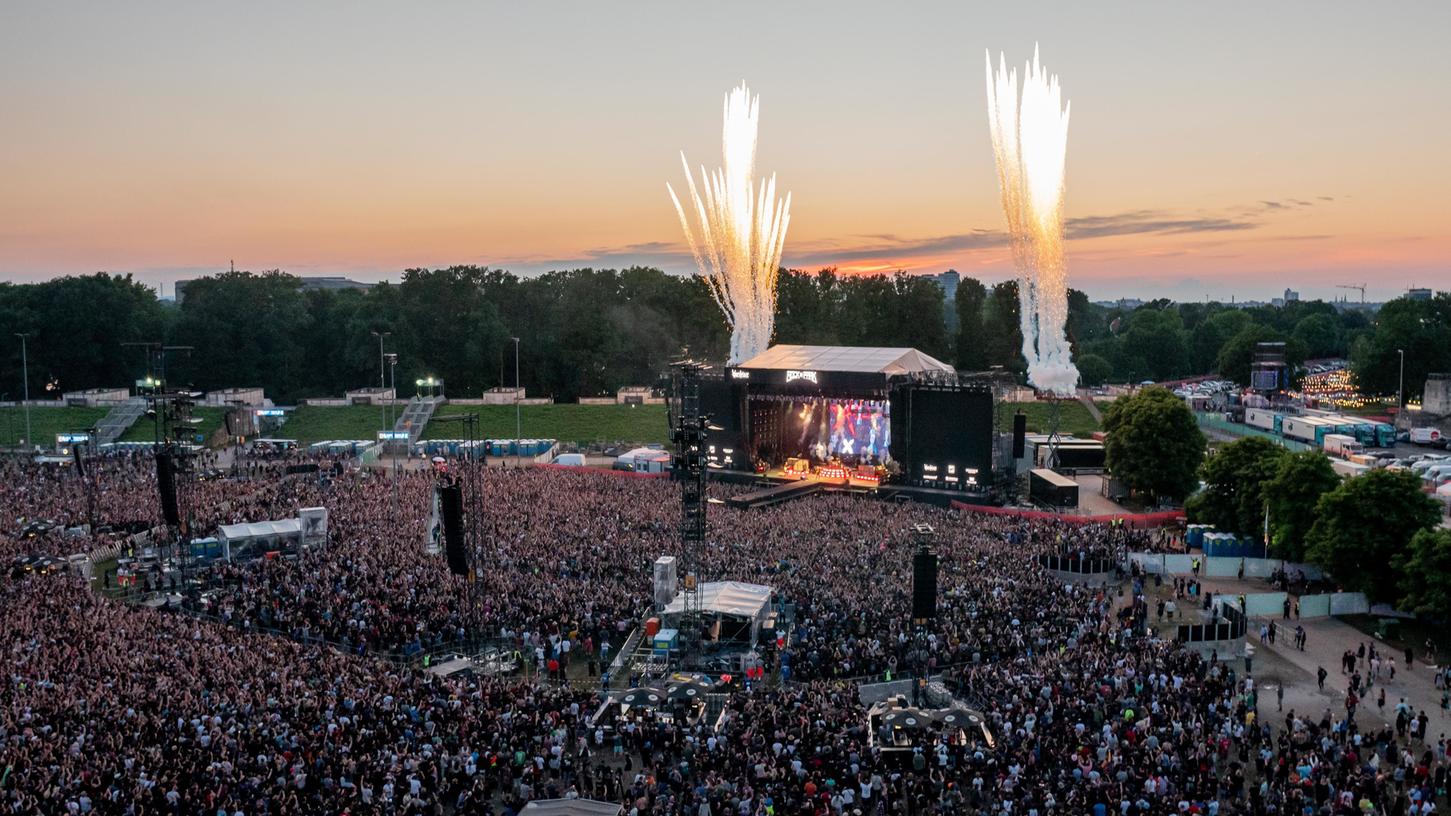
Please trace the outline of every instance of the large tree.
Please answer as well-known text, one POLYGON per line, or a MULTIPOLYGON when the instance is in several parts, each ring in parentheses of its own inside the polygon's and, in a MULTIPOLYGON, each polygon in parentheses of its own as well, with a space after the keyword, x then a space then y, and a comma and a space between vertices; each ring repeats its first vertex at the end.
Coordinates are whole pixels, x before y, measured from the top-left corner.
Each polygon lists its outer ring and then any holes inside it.
POLYGON ((1139 308, 1130 314, 1126 328, 1122 334, 1122 342, 1125 349, 1134 350, 1141 359, 1145 375, 1156 380, 1166 380, 1186 373, 1188 369, 1188 335, 1184 329, 1177 310, 1171 307, 1156 308, 1151 304, 1139 308))
POLYGON ((1305 558, 1306 538, 1316 518, 1316 507, 1321 496, 1337 487, 1342 479, 1334 470, 1328 457, 1320 451, 1311 450, 1287 454, 1280 458, 1275 474, 1264 486, 1264 492, 1269 504, 1271 535, 1270 549, 1277 557, 1293 561, 1301 561, 1305 558))
POLYGON ((988 291, 981 282, 973 278, 962 278, 955 292, 955 306, 957 317, 956 364, 959 369, 971 371, 987 369, 987 339, 984 315, 988 291))
POLYGON ((0 283, 0 350, 0 369, 15 372, 13 381, 7 378, 0 390, 17 398, 23 389, 21 341, 11 333, 27 333, 25 346, 32 399, 59 398, 61 391, 127 386, 146 372, 146 355, 138 348, 125 343, 165 341, 169 316, 151 288, 129 277, 102 273, 93 275, 64 277, 35 284, 0 283))
POLYGON ((1106 411, 1104 424, 1107 468, 1133 490, 1158 498, 1182 499, 1193 491, 1198 482, 1197 474, 1204 457, 1205 439, 1186 403, 1165 388, 1147 387, 1130 396, 1115 400, 1106 411))
POLYGON ((1444 621, 1451 617, 1451 529, 1422 529, 1414 534, 1406 551, 1396 563, 1402 577, 1399 605, 1405 610, 1436 617, 1444 621))
POLYGON ((1440 510, 1436 502, 1421 491, 1420 480, 1411 472, 1377 469, 1349 479, 1321 497, 1316 507, 1316 519, 1308 534, 1308 556, 1348 588, 1365 592, 1374 602, 1398 601, 1401 575, 1395 564, 1402 563, 1415 532, 1436 526, 1440 519, 1440 510))
POLYGON ((1212 524, 1219 530, 1257 538, 1262 538, 1267 501, 1265 487, 1277 473, 1282 459, 1287 455, 1283 448, 1264 438, 1251 436, 1229 443, 1207 458, 1202 469, 1204 487, 1185 503, 1191 521, 1212 524))
POLYGON ((1404 390, 1407 397, 1421 394, 1428 373, 1451 371, 1451 294, 1441 293, 1429 300, 1396 299, 1384 304, 1375 319, 1375 331, 1359 339, 1352 350, 1352 366, 1360 387, 1371 394, 1395 394, 1400 384, 1401 358, 1400 351, 1404 351, 1404 390))
POLYGON ((1020 309, 1017 280, 1007 280, 994 285, 988 297, 984 311, 985 345, 987 366, 1002 366, 1009 371, 1026 372, 1026 362, 1022 353, 1023 338, 1020 323, 1020 309))

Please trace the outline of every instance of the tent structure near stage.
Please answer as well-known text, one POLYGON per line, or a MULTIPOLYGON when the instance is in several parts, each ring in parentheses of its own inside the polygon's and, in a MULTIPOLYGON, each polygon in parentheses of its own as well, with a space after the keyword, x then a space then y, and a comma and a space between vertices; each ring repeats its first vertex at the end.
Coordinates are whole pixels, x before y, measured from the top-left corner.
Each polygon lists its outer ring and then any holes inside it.
POLYGON ((993 465, 993 392, 981 384, 960 384, 953 367, 914 348, 793 345, 774 346, 700 384, 701 409, 720 430, 710 433, 706 446, 713 465, 727 470, 752 471, 780 479, 823 479, 842 486, 871 489, 887 481, 959 491, 981 491, 990 484, 993 465))

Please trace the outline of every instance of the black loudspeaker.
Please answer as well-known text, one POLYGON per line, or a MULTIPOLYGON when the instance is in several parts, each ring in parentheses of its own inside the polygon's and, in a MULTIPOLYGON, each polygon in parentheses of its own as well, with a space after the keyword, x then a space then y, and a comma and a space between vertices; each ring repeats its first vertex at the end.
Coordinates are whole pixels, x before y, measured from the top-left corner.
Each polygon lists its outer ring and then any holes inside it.
POLYGON ((1013 416, 1013 428, 1012 455, 1014 459, 1019 459, 1025 457, 1026 414, 1018 413, 1013 416))
POLYGON ((81 444, 72 443, 72 452, 77 473, 80 477, 84 478, 86 474, 85 470, 86 466, 82 455, 81 444))
POLYGON ((156 465, 157 481, 163 514, 168 525, 179 528, 180 522, 176 491, 174 460, 169 452, 163 452, 156 453, 156 465))
POLYGON ((463 526, 461 488, 457 485, 450 485, 439 488, 440 507, 445 543, 445 551, 450 572, 456 575, 465 576, 469 575, 469 568, 463 526))
POLYGON ((938 556, 928 549, 920 549, 913 555, 912 620, 925 620, 936 617, 937 591, 938 556))

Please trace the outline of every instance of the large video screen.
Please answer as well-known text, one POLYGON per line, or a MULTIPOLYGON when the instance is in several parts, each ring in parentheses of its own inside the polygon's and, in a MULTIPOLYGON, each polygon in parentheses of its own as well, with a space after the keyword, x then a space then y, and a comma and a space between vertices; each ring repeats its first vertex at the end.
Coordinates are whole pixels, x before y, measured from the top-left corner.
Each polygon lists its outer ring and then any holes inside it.
POLYGON ((959 488, 987 484, 991 479, 993 434, 993 406, 991 393, 985 390, 912 386, 899 391, 897 410, 908 415, 899 418, 898 426, 908 438, 899 437, 897 458, 903 461, 912 480, 959 488))
POLYGON ((789 456, 807 457, 818 462, 837 459, 850 463, 878 464, 887 457, 890 444, 890 403, 885 400, 841 399, 816 398, 785 402, 785 420, 781 442, 784 453, 789 456))

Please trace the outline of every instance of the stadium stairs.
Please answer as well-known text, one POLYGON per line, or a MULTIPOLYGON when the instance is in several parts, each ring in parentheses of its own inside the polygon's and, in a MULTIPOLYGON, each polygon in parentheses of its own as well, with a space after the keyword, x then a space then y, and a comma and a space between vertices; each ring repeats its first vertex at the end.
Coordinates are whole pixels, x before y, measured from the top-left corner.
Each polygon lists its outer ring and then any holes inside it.
POLYGON ((96 426, 95 444, 100 445, 115 442, 145 413, 148 404, 143 397, 132 397, 122 402, 115 404, 96 426))
POLYGON ((415 397, 410 399, 404 411, 395 422, 394 432, 408 432, 410 446, 418 442, 428 422, 439 405, 445 401, 443 397, 415 397))

